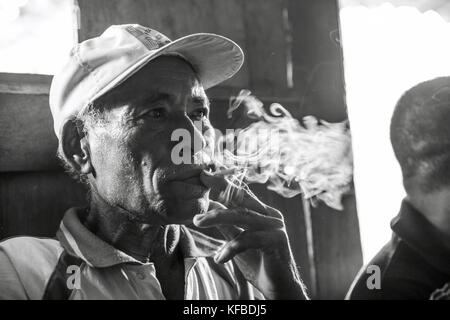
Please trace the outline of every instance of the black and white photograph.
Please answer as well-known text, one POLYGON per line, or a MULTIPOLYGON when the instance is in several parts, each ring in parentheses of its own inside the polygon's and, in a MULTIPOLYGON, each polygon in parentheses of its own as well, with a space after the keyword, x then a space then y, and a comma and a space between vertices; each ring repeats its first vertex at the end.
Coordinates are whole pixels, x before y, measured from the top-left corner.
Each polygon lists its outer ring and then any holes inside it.
MULTIPOLYGON (((179 318, 262 318, 277 314, 270 300, 450 300, 450 0, 0 0, 0 300, 176 300, 171 314, 179 318)), ((312 302, 307 301, 288 305, 297 309, 312 302)))

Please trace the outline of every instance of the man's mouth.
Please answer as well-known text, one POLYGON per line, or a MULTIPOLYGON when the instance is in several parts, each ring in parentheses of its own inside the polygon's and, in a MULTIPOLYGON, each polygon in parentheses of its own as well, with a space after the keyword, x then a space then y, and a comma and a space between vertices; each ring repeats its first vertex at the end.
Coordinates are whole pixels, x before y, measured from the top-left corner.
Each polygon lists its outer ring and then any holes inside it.
POLYGON ((187 179, 181 180, 180 181, 185 183, 195 185, 199 185, 203 186, 203 185, 200 179, 200 178, 199 174, 198 176, 195 176, 187 179))
POLYGON ((184 199, 198 198, 203 197, 205 193, 210 189, 200 181, 200 175, 204 168, 186 168, 186 170, 181 171, 172 179, 171 184, 172 191, 180 197, 184 199))
POLYGON ((172 180, 188 184, 200 186, 204 187, 204 186, 200 179, 200 175, 203 170, 203 168, 194 168, 192 169, 188 169, 184 170, 178 174, 177 173, 176 177, 172 180))

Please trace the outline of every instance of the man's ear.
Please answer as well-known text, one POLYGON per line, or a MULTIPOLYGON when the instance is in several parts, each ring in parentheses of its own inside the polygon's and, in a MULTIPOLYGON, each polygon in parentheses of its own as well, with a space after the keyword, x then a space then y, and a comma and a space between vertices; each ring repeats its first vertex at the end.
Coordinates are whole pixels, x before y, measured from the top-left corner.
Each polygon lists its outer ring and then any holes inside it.
POLYGON ((68 121, 64 124, 61 136, 61 145, 63 154, 67 162, 78 172, 86 175, 94 172, 91 160, 89 146, 87 139, 84 132, 78 128, 75 121, 68 121))

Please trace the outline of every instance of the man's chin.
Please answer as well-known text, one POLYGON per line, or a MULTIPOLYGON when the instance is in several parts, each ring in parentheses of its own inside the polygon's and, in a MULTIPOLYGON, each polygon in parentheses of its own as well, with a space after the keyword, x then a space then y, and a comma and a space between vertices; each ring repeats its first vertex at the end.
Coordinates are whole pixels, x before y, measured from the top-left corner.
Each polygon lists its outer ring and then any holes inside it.
POLYGON ((193 217, 198 214, 202 214, 206 213, 208 208, 209 202, 209 198, 198 198, 196 199, 187 200, 179 201, 175 201, 167 204, 167 210, 165 210, 164 218, 168 224, 181 224, 185 225, 192 224, 193 217))

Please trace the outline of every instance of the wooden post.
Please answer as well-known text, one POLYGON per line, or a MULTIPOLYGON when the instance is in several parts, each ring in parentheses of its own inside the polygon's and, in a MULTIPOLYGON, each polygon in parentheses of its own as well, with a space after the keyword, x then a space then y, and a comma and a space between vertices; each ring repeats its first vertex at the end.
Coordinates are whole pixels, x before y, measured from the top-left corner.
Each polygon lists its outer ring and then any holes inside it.
POLYGON ((309 271, 310 277, 310 297, 317 297, 317 276, 315 260, 314 247, 314 242, 311 213, 310 202, 302 196, 303 210, 304 216, 306 233, 307 245, 308 256, 310 263, 309 271))
MULTIPOLYGON (((340 45, 339 18, 339 8, 336 0, 288 0, 289 19, 292 35, 292 53, 294 92, 291 94, 300 100, 300 114, 313 115, 321 119, 332 122, 342 121, 348 118, 346 110, 343 68, 342 49, 340 45)), ((305 206, 305 222, 309 225, 308 216, 310 216, 312 236, 308 236, 308 252, 314 264, 311 270, 315 278, 315 293, 312 298, 325 299, 343 299, 352 281, 362 264, 362 255, 355 196, 351 194, 344 198, 344 211, 336 211, 323 204, 313 207, 305 206)))

